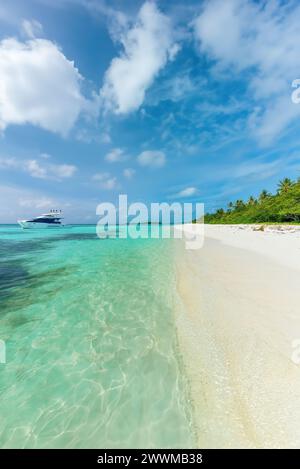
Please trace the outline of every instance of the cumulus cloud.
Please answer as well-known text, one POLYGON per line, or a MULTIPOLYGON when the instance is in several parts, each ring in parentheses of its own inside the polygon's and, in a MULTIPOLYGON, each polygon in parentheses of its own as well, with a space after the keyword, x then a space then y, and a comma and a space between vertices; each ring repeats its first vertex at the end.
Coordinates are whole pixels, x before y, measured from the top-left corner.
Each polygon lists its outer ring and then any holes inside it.
POLYGON ((94 174, 92 179, 95 181, 99 182, 99 186, 103 189, 108 190, 112 190, 117 188, 118 186, 118 182, 116 177, 111 175, 109 172, 100 172, 95 174, 94 174))
POLYGON ((74 175, 77 170, 77 167, 73 165, 63 164, 42 164, 38 161, 33 159, 34 160, 29 160, 25 162, 24 167, 25 171, 27 171, 32 177, 44 179, 51 179, 59 181, 63 179, 70 178, 74 175))
POLYGON ((113 149, 105 155, 105 160, 111 163, 119 162, 124 161, 126 157, 124 153, 124 150, 120 148, 115 148, 113 149))
POLYGON ((113 59, 105 75, 104 84, 100 92, 103 102, 105 108, 112 111, 117 114, 126 114, 139 108, 144 100, 146 90, 150 87, 155 78, 161 69, 167 64, 168 60, 172 60, 178 51, 178 47, 174 41, 171 25, 169 18, 160 12, 155 4, 151 2, 145 2, 139 11, 136 23, 130 28, 122 28, 118 38, 123 47, 123 51, 120 56, 113 59))
POLYGON ((123 172, 123 174, 126 179, 130 179, 134 176, 136 172, 135 169, 131 168, 125 168, 123 172))
POLYGON ((199 42, 200 50, 216 61, 217 67, 230 71, 235 75, 245 73, 245 79, 249 82, 248 93, 256 104, 250 119, 250 127, 261 143, 268 144, 279 134, 296 118, 300 118, 300 107, 291 102, 291 82, 299 76, 300 64, 299 46, 300 34, 299 24, 300 20, 300 5, 292 0, 286 1, 284 7, 280 1, 275 0, 271 2, 255 2, 251 0, 212 0, 205 3, 203 10, 195 22, 195 33, 199 42))
POLYGON ((32 124, 65 136, 73 126, 79 115, 87 106, 87 102, 82 95, 80 89, 82 78, 72 61, 67 59, 56 44, 48 40, 42 39, 33 39, 23 42, 12 38, 1 40, 0 45, 0 130, 4 131, 7 126, 13 124, 32 124))
POLYGON ((149 151, 144 151, 139 154, 137 158, 138 163, 142 166, 147 166, 155 168, 159 168, 165 165, 166 159, 164 152, 160 151, 153 151, 147 150, 149 151))
POLYGON ((47 179, 59 181, 63 179, 69 178, 73 176, 77 170, 77 167, 73 165, 63 164, 53 164, 46 162, 42 163, 36 159, 23 160, 19 160, 15 158, 11 157, 0 157, 0 169, 15 170, 20 170, 25 172, 32 177, 42 179, 47 179))
POLYGON ((32 177, 46 179, 47 177, 47 173, 46 168, 45 168, 39 164, 37 160, 30 160, 26 162, 25 161, 24 168, 32 177))

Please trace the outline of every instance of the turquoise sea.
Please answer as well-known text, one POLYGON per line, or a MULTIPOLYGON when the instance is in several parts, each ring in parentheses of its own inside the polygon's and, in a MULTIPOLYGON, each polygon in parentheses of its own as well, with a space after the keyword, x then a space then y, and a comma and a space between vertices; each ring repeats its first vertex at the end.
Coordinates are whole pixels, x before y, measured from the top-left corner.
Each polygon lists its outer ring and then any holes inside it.
POLYGON ((6 343, 6 363, 0 364, 0 448, 91 448, 194 447, 193 430, 187 385, 177 344, 173 305, 176 300, 175 277, 173 263, 174 241, 166 239, 98 239, 94 226, 75 226, 52 230, 22 230, 17 226, 0 224, 0 339, 6 343))

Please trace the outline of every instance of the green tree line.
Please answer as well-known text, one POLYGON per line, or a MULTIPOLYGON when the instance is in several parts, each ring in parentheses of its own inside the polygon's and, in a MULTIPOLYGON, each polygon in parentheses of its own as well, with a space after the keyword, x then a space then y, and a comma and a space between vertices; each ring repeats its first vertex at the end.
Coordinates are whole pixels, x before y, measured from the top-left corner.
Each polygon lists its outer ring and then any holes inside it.
POLYGON ((205 214, 205 223, 218 223, 223 224, 246 223, 300 223, 300 177, 296 182, 286 177, 278 183, 277 192, 272 194, 265 190, 261 192, 258 198, 252 196, 246 201, 239 199, 234 202, 230 202, 226 210, 221 208, 212 213, 205 214))

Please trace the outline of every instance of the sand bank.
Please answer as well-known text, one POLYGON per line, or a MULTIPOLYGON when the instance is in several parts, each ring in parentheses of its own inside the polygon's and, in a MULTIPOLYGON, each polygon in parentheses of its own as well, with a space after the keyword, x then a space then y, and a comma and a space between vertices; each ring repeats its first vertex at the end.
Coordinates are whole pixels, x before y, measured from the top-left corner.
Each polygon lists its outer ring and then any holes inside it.
POLYGON ((178 299, 176 309, 178 337, 190 385, 198 443, 199 447, 229 448, 234 447, 300 447, 300 366, 293 361, 294 341, 300 338, 300 232, 283 233, 279 230, 260 232, 246 228, 222 226, 206 226, 204 247, 196 251, 184 250, 184 243, 178 242, 176 261, 178 299))

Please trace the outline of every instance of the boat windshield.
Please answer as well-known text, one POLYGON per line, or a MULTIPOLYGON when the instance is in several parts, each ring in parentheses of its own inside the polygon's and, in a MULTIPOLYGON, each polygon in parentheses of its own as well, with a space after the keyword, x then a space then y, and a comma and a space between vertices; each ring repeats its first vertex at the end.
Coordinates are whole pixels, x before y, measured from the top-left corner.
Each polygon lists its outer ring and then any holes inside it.
POLYGON ((47 217, 37 217, 39 218, 35 218, 31 220, 30 221, 30 222, 39 223, 59 224, 61 223, 59 218, 47 217))

